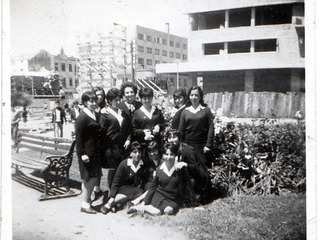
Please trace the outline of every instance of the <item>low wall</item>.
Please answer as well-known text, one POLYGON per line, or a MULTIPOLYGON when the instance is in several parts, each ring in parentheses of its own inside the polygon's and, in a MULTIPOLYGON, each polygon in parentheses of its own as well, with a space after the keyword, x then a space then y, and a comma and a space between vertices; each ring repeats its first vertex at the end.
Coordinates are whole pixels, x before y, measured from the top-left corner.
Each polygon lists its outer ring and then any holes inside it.
POLYGON ((290 92, 286 93, 266 92, 226 92, 222 93, 209 93, 204 95, 204 100, 212 110, 217 111, 220 107, 222 115, 226 116, 249 117, 285 117, 294 118, 298 110, 304 118, 305 115, 305 93, 290 92))

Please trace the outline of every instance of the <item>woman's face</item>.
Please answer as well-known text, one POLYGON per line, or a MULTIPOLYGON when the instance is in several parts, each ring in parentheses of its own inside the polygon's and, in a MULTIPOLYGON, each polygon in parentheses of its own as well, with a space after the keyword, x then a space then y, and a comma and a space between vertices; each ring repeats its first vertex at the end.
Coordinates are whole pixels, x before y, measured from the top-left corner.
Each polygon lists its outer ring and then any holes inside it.
POLYGON ((136 149, 133 149, 130 154, 131 158, 132 158, 133 162, 137 162, 139 161, 141 157, 141 154, 140 150, 136 149))
POLYGON ((182 96, 175 96, 174 99, 175 106, 179 108, 183 106, 184 104, 184 97, 182 96))
POLYGON ((199 105, 200 101, 200 95, 198 90, 196 88, 195 90, 191 90, 189 97, 191 103, 193 107, 197 107, 199 105))
POLYGON ((119 108, 119 104, 121 103, 121 98, 119 97, 117 97, 113 99, 110 101, 111 106, 115 108, 119 108))
POLYGON ((96 107, 96 100, 94 99, 90 99, 92 100, 89 100, 85 102, 84 103, 84 104, 89 110, 94 111, 96 107))
POLYGON ((133 88, 129 87, 126 87, 124 90, 124 95, 126 99, 127 102, 131 104, 132 104, 135 98, 135 94, 133 88))
POLYGON ((95 91, 97 92, 95 93, 98 99, 99 102, 103 97, 103 92, 101 90, 97 90, 99 91, 95 91))
POLYGON ((163 158, 164 162, 173 163, 175 159, 175 154, 172 153, 170 149, 166 149, 165 153, 163 154, 163 158))
POLYGON ((159 159, 159 154, 158 150, 150 150, 148 153, 151 160, 155 161, 159 159))
POLYGON ((142 97, 141 102, 142 103, 144 107, 150 107, 152 103, 153 99, 153 97, 142 97))

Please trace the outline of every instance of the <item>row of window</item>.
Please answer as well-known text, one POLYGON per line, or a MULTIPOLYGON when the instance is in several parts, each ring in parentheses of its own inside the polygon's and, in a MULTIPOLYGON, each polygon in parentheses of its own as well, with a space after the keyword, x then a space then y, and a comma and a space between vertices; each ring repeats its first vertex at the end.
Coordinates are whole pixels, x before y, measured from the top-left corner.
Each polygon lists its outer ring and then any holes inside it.
POLYGON ((221 42, 222 43, 214 43, 204 44, 204 55, 216 55, 220 54, 221 51, 226 51, 229 53, 247 53, 251 52, 251 47, 254 53, 255 52, 273 52, 277 51, 278 46, 277 41, 277 39, 267 39, 263 40, 254 40, 253 42, 253 46, 250 40, 246 41, 229 42, 225 43, 221 42))
MULTIPOLYGON (((57 62, 53 63, 55 64, 55 71, 60 71, 59 67, 61 67, 61 71, 66 72, 66 63, 61 63, 61 65, 57 62)), ((68 64, 68 71, 70 72, 74 72, 72 71, 76 72, 76 65, 74 65, 74 70, 73 68, 73 64, 68 64)))
MULTIPOLYGON (((138 46, 138 51, 140 52, 144 52, 144 47, 142 46, 138 46)), ((148 47, 147 48, 147 53, 153 54, 152 53, 153 49, 148 47)), ((161 56, 167 56, 167 52, 166 50, 162 50, 161 54, 163 55, 161 56)), ((175 53, 175 57, 179 59, 181 58, 181 54, 179 53, 175 53)), ((160 51, 159 49, 155 49, 155 55, 160 55, 160 51)), ((187 56, 186 54, 182 54, 182 58, 183 60, 187 60, 187 56)), ((169 53, 171 58, 174 58, 174 52, 169 51, 171 52, 169 53)))
MULTIPOLYGON (((75 84, 73 84, 73 79, 71 76, 69 79, 69 85, 68 87, 76 87, 79 85, 79 81, 76 77, 75 81, 75 84)), ((67 79, 66 78, 62 78, 62 85, 63 87, 67 87, 67 79)))
MULTIPOLYGON (((167 45, 167 39, 156 37, 154 37, 153 40, 151 36, 142 34, 143 33, 138 33, 138 39, 141 40, 145 40, 150 42, 154 41, 152 42, 158 43, 163 45, 167 45)), ((174 41, 170 40, 169 42, 169 46, 173 47, 175 46, 176 48, 180 48, 181 46, 180 42, 176 42, 174 45, 174 41)), ((182 44, 182 48, 185 49, 187 49, 187 44, 182 44)))
MULTIPOLYGON (((145 59, 143 58, 138 58, 138 64, 144 66, 145 64, 145 59)), ((150 66, 154 65, 153 64, 153 60, 149 59, 146 59, 146 64, 150 66)), ((156 64, 160 64, 160 62, 159 60, 155 60, 154 63, 156 64)), ((166 63, 168 62, 162 61, 161 63, 166 63)))

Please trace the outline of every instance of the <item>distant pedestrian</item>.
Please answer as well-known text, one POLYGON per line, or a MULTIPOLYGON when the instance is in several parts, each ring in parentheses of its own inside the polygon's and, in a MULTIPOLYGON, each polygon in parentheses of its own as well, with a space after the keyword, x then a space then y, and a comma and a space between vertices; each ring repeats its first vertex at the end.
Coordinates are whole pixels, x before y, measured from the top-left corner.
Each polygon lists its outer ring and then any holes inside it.
POLYGON ((71 121, 74 122, 75 122, 80 113, 81 109, 80 109, 78 101, 74 101, 73 104, 73 108, 72 108, 70 113, 71 121))
POLYGON ((55 102, 55 107, 52 112, 52 122, 54 125, 54 136, 57 137, 63 137, 63 124, 65 120, 66 122, 66 118, 64 109, 60 106, 60 102, 58 101, 55 102))
POLYGON ((70 115, 71 111, 71 108, 70 108, 68 103, 65 103, 64 108, 64 109, 66 116, 66 121, 67 119, 70 123, 71 119, 70 115))
POLYGON ((18 138, 18 133, 19 123, 21 119, 21 112, 17 106, 12 106, 11 109, 11 133, 12 143, 12 147, 16 147, 17 146, 18 138))

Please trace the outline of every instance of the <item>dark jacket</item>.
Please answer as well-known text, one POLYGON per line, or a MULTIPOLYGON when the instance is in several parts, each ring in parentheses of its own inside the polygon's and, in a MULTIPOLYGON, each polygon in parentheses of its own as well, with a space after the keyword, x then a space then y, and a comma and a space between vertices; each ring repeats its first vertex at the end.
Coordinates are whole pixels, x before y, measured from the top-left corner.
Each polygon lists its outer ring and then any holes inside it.
POLYGON ((52 123, 55 123, 57 119, 56 120, 57 113, 56 115, 56 111, 60 111, 60 122, 63 124, 66 117, 64 109, 62 107, 58 106, 59 107, 54 108, 52 112, 52 123))

